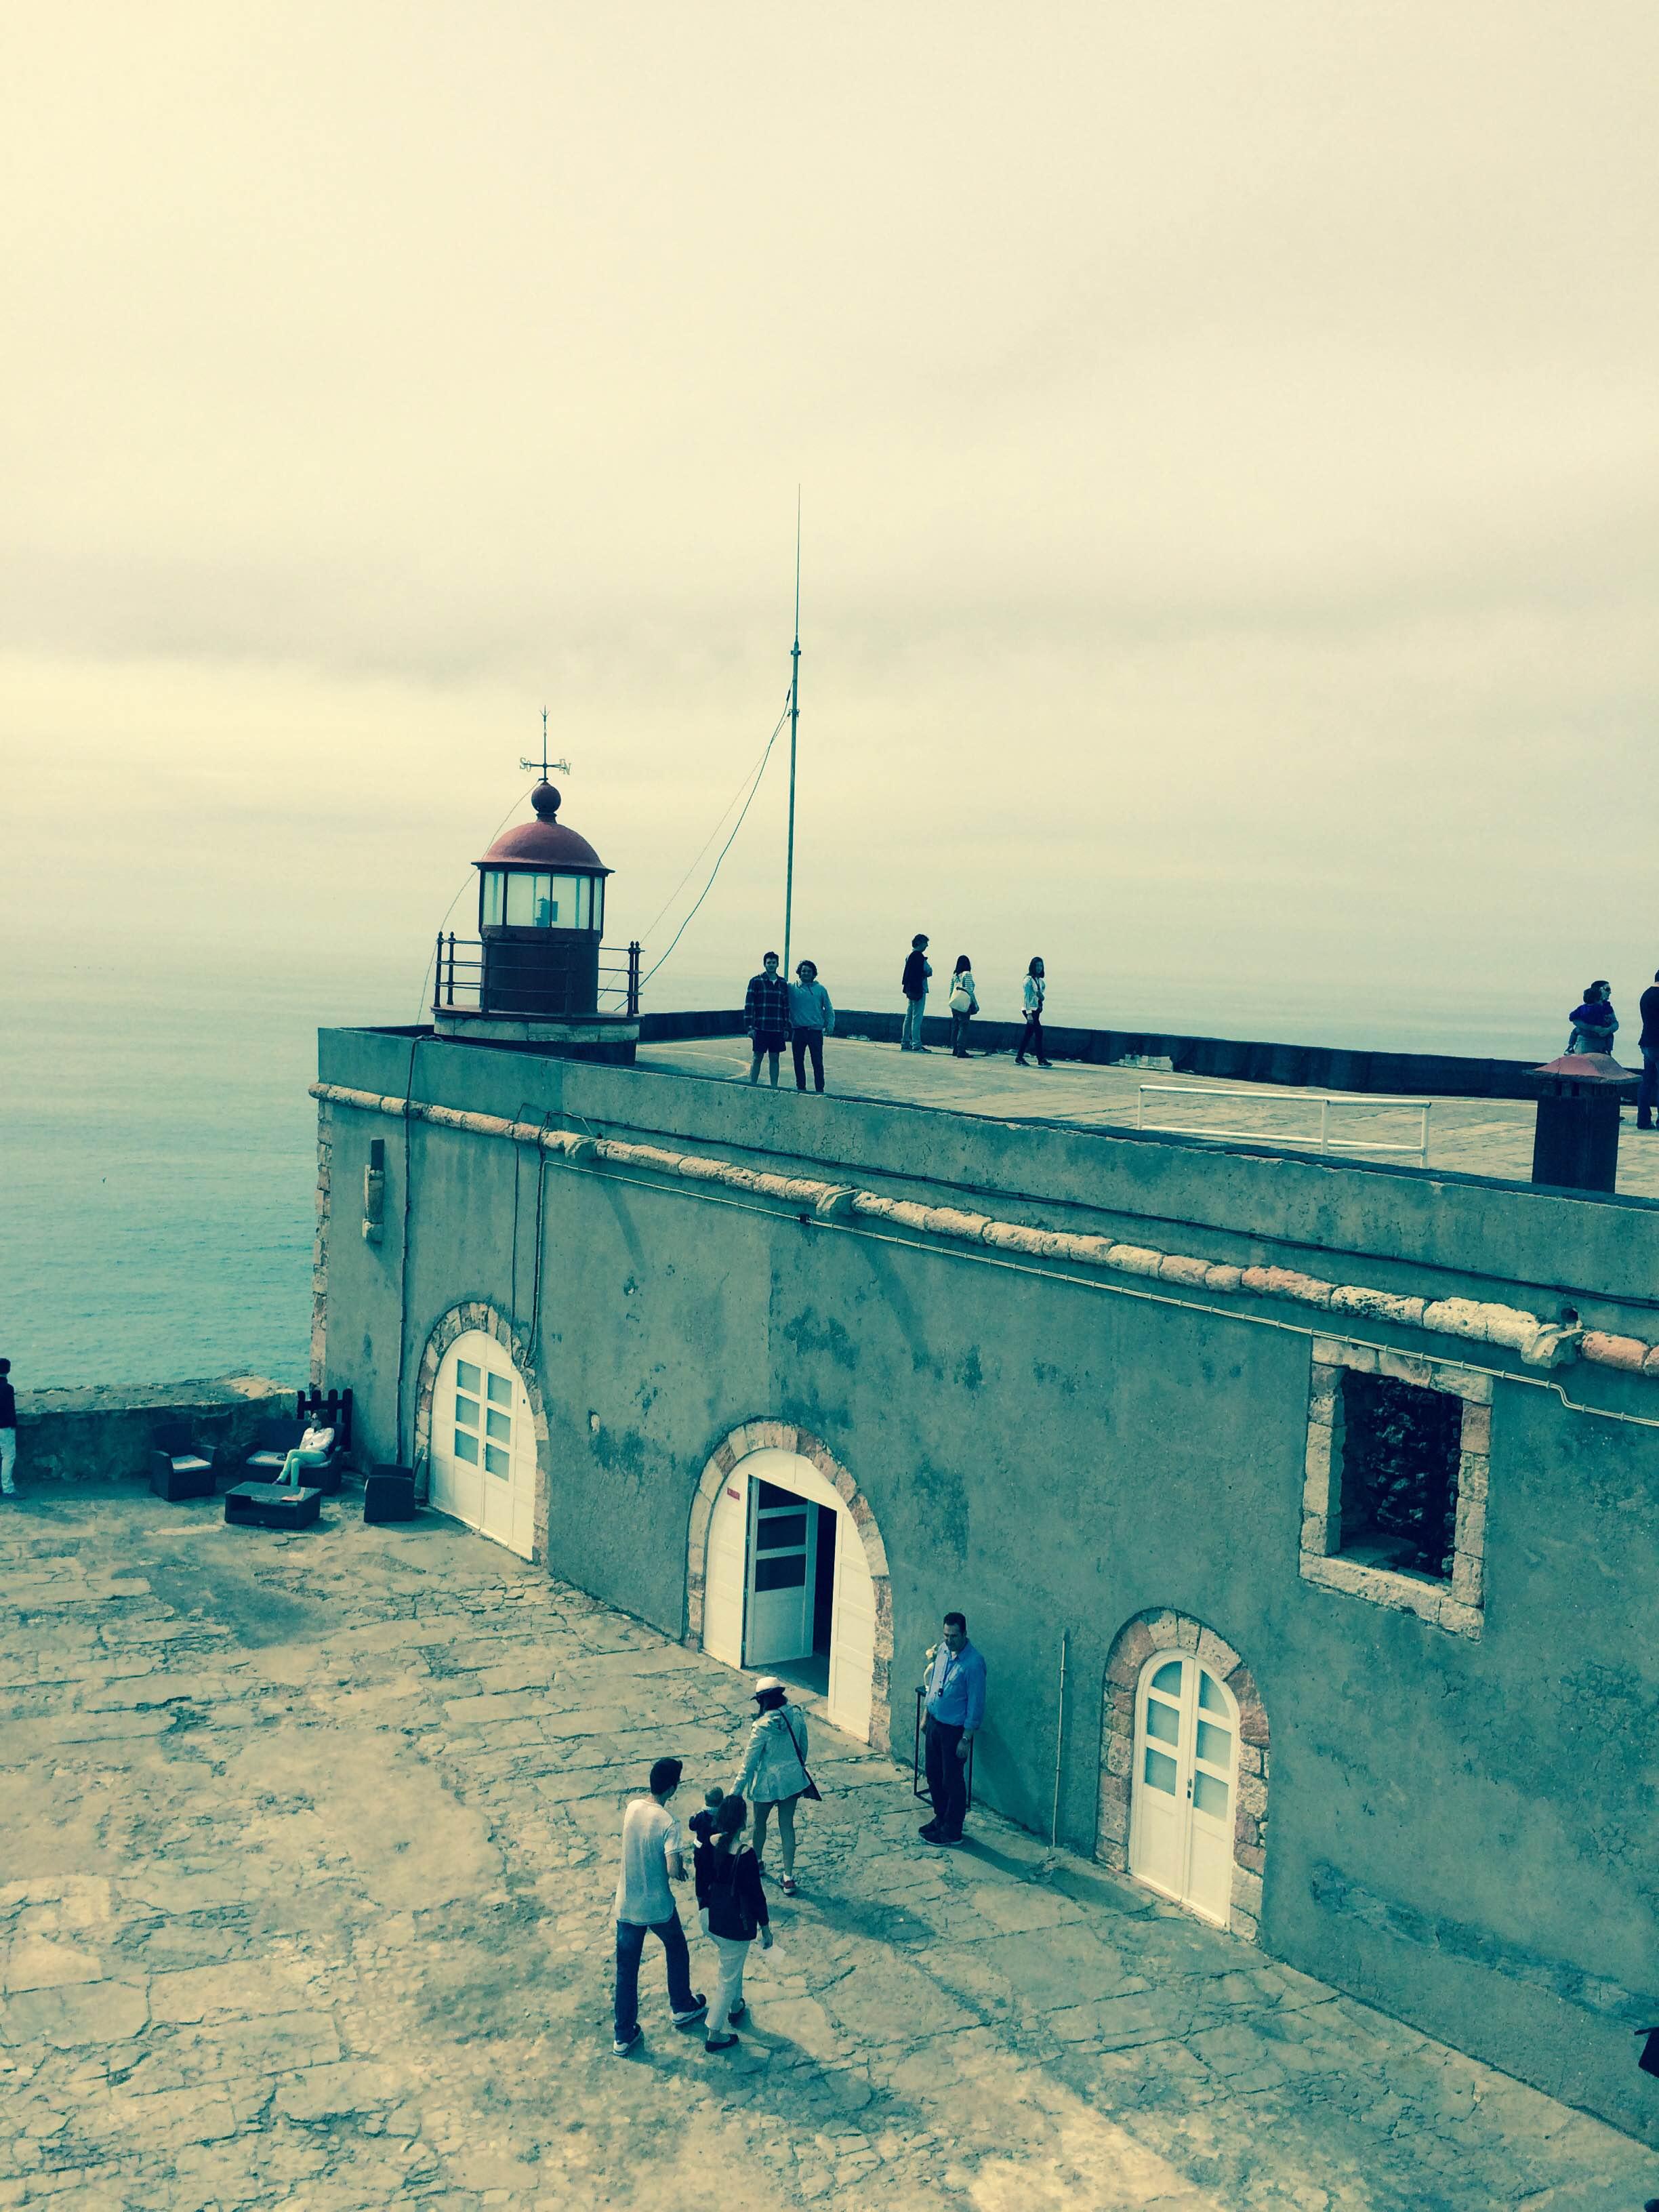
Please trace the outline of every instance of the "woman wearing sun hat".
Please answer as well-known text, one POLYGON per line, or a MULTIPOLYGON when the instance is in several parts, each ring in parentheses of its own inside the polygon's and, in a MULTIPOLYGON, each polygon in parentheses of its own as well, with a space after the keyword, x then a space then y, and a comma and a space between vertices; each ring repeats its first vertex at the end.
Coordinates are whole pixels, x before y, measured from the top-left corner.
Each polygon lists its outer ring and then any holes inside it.
POLYGON ((773 1676, 757 1679, 752 1694, 759 1711, 752 1727, 744 1767, 733 1790, 752 1806, 755 1854, 763 1859, 770 1814, 776 1812, 782 1856, 781 1889, 786 1896, 794 1896, 795 1810, 798 1799, 812 1787, 805 1763, 807 1748, 807 1725, 805 1714, 788 1705, 786 1685, 773 1676))

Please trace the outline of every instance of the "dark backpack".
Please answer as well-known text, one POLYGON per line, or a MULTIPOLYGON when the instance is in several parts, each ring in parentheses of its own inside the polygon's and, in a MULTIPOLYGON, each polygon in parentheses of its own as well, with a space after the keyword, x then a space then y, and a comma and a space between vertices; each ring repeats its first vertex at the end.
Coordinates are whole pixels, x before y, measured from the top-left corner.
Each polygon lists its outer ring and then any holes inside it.
POLYGON ((752 1850, 745 1846, 742 1851, 716 1854, 707 1881, 709 1934, 730 1940, 750 1942, 756 1937, 758 1923, 746 1900, 738 1893, 738 1870, 744 1856, 752 1856, 752 1850))

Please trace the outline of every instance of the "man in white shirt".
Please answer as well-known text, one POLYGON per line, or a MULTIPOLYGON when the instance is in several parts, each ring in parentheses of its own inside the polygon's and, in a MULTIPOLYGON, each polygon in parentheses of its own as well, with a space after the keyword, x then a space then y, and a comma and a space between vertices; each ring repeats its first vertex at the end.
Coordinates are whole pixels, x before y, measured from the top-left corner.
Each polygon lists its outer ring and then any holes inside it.
POLYGON ((623 1819, 621 1865, 615 1908, 617 1928, 614 2051, 625 2055, 642 2037, 637 2016, 637 1979, 647 1931, 655 1933, 665 1948, 672 2014, 677 2027, 691 2028, 707 2014, 707 1998, 690 1989, 688 1947, 669 1882, 685 1881, 681 1830, 667 1805, 681 1781, 682 1762, 668 1757, 653 1763, 649 1778, 650 1796, 631 1800, 623 1819))

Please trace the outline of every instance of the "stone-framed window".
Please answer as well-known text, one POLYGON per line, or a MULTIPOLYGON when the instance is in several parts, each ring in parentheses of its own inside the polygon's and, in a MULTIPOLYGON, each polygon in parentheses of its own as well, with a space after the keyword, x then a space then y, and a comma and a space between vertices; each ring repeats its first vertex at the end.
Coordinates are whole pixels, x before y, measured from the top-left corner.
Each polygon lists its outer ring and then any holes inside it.
POLYGON ((1478 1639, 1483 1622, 1485 1532, 1488 1486, 1492 1379, 1457 1364, 1317 1338, 1312 1348, 1300 1544, 1301 1577, 1322 1588, 1352 1595, 1478 1639))

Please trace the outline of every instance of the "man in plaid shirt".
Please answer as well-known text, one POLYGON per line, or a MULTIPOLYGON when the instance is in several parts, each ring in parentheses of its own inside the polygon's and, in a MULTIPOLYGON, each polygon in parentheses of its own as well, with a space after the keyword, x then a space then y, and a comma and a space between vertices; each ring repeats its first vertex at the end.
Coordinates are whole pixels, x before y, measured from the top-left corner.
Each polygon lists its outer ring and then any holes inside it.
POLYGON ((751 1039, 752 1060, 749 1081, 753 1085, 758 1079, 763 1056, 769 1056, 771 1086, 778 1086, 780 1055, 788 1043, 791 1029, 787 985, 779 972, 779 956, 775 951, 764 953, 763 972, 751 977, 747 988, 744 1022, 751 1039))

